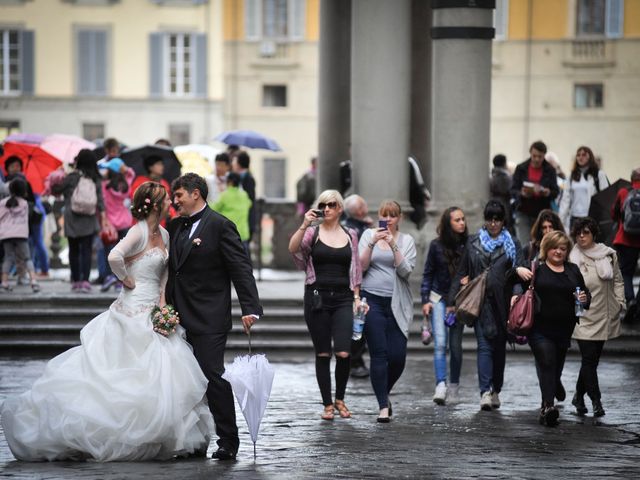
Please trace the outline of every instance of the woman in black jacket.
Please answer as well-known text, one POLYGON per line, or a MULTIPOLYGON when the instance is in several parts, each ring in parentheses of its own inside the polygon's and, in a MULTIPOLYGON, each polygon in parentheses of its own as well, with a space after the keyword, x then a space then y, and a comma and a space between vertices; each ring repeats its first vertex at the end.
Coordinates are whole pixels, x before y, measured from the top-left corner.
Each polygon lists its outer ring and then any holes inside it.
MULTIPOLYGON (((513 238, 504 226, 506 212, 503 205, 493 199, 486 204, 484 211, 485 224, 476 235, 469 238, 456 275, 452 282, 448 300, 449 305, 455 305, 455 297, 466 277, 472 279, 487 271, 486 291, 480 314, 474 325, 478 348, 477 355, 478 378, 481 397, 480 409, 489 411, 500 406, 499 394, 503 384, 506 352, 507 333, 506 328, 510 294, 513 289, 507 278, 515 274, 522 280, 528 280, 532 277, 530 270, 524 267, 522 253, 519 242, 513 238)), ((518 284, 514 288, 521 288, 518 284)))

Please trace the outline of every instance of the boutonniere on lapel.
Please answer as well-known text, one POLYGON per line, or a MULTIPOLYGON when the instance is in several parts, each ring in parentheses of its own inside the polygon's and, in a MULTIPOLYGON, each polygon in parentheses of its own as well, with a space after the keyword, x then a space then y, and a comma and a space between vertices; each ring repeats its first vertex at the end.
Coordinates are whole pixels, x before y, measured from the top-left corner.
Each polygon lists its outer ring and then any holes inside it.
POLYGON ((192 242, 192 244, 196 247, 200 246, 200 245, 202 242, 203 241, 199 238, 194 238, 192 242))

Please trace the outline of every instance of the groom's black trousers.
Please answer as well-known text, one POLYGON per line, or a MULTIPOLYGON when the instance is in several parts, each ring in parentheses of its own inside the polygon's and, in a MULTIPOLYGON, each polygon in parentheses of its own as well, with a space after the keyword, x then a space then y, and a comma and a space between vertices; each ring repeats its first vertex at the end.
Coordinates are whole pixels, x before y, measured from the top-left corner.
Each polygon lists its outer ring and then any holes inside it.
POLYGON ((220 376, 224 373, 224 354, 227 338, 227 332, 218 334, 196 335, 187 333, 187 341, 192 345, 195 356, 203 372, 209 381, 207 392, 208 404, 213 416, 216 428, 216 432, 219 437, 218 446, 237 452, 239 445, 238 429, 236 423, 235 407, 231 385, 220 376))

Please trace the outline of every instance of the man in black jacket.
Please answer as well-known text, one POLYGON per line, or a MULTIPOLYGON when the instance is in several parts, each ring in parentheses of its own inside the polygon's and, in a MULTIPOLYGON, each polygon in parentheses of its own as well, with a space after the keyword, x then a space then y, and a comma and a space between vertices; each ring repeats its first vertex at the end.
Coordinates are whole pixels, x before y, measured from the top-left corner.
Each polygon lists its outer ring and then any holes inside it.
POLYGON ((511 189, 511 194, 515 202, 516 231, 518 238, 523 245, 529 242, 531 228, 541 210, 551 208, 551 202, 559 193, 556 171, 544 158, 548 147, 541 141, 535 141, 530 148, 530 158, 517 166, 513 178, 511 189))

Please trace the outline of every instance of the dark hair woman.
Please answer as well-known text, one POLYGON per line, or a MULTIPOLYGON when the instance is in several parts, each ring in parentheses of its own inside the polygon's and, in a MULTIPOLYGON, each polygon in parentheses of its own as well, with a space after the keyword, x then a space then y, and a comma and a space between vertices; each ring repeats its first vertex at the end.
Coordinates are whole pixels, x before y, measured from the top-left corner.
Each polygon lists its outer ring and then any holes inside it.
POLYGON ((537 258, 539 253, 540 244, 544 235, 549 232, 555 230, 564 231, 564 227, 560 218, 556 213, 549 209, 544 209, 539 214, 531 229, 531 240, 523 249, 523 254, 525 261, 529 263, 537 258))
POLYGON ((87 293, 92 290, 89 280, 92 252, 92 246, 95 235, 106 223, 106 217, 101 185, 101 178, 98 171, 96 158, 92 150, 84 149, 78 153, 75 159, 73 172, 66 176, 64 180, 58 184, 52 186, 52 194, 64 196, 64 231, 69 243, 69 259, 71 274, 72 290, 87 293), (84 178, 92 182, 95 189, 95 210, 91 214, 75 213, 72 205, 72 200, 75 192, 84 178), (97 220, 96 212, 100 212, 101 224, 97 220))
POLYGON ((605 173, 599 168, 592 150, 586 146, 580 146, 577 150, 567 187, 564 190, 560 203, 559 215, 565 225, 572 228, 574 221, 579 218, 583 218, 588 216, 589 212, 591 197, 602 190, 609 186, 609 182, 605 173))
POLYGON ((499 394, 503 386, 507 337, 506 324, 509 306, 509 291, 519 292, 520 285, 511 286, 506 280, 516 275, 522 280, 529 280, 532 272, 523 266, 522 250, 519 243, 504 226, 506 212, 503 205, 492 199, 486 205, 484 211, 485 225, 480 228, 479 232, 468 239, 457 273, 452 282, 448 300, 450 306, 455 305, 455 297, 467 278, 471 280, 486 271, 487 275, 485 295, 480 314, 474 325, 477 342, 477 357, 479 386, 481 399, 480 404, 481 409, 489 411, 500 407, 499 394))
POLYGON ((599 417, 605 414, 601 401, 597 369, 605 341, 620 335, 620 318, 625 309, 624 284, 615 250, 601 243, 595 241, 599 232, 598 223, 590 217, 575 220, 572 232, 575 244, 569 256, 569 260, 579 266, 587 288, 591 292, 592 300, 589 310, 580 318, 580 322, 574 328, 572 338, 576 339, 582 358, 580 371, 572 403, 580 416, 588 412, 584 402, 584 393, 588 395, 592 402, 594 416, 599 417))
POLYGON ((425 316, 431 315, 434 340, 435 393, 432 400, 437 404, 456 403, 459 399, 459 383, 462 361, 462 336, 464 324, 460 321, 447 328, 444 320, 447 314, 446 297, 451 286, 451 281, 458 268, 468 236, 468 231, 463 210, 453 205, 443 212, 437 230, 438 237, 431 242, 425 263, 421 288, 422 310, 425 316), (450 378, 447 386, 446 352, 448 345, 450 354, 450 378))

